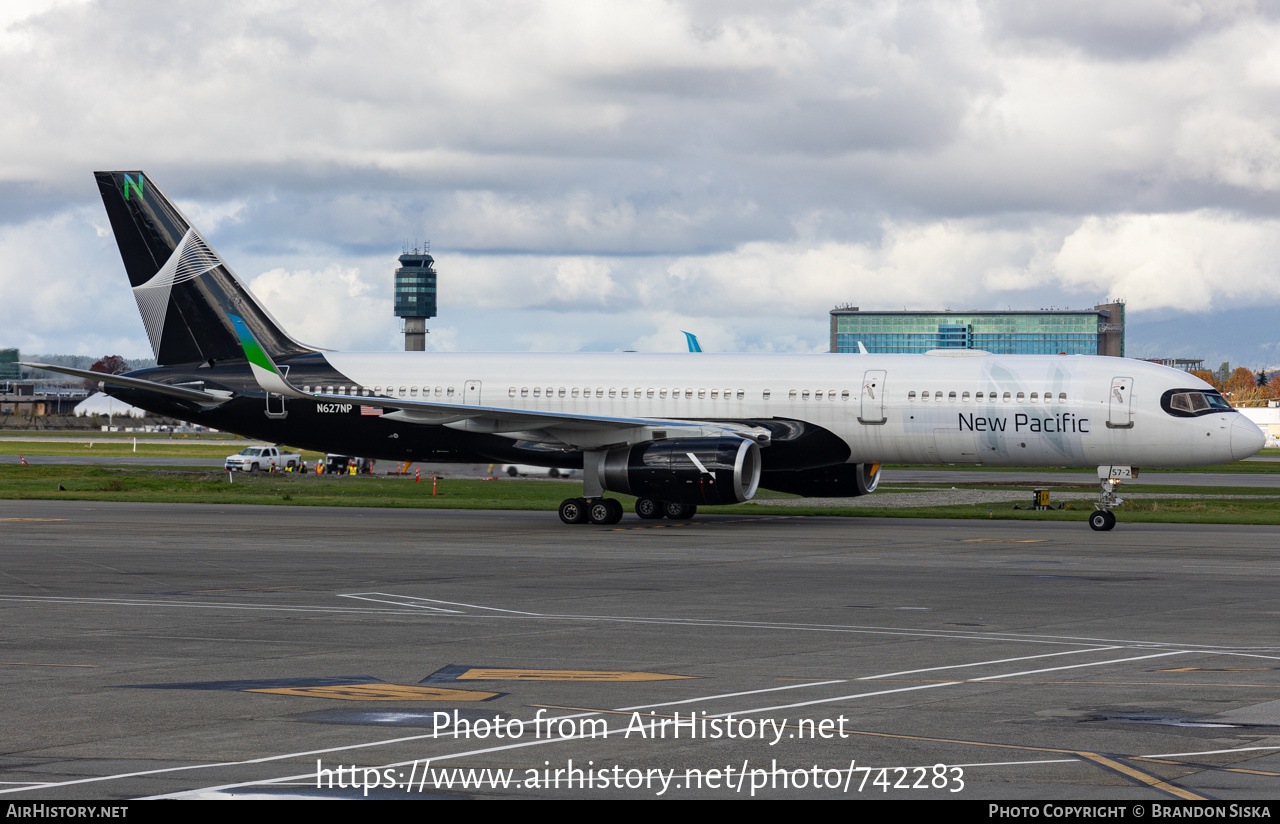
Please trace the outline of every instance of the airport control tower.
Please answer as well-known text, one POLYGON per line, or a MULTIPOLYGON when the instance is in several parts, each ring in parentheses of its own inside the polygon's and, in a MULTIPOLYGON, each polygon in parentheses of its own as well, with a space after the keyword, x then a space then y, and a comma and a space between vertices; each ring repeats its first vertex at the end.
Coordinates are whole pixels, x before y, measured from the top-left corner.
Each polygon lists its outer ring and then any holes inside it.
POLYGON ((434 259, 424 248, 415 247, 399 257, 400 267, 395 271, 394 314, 403 319, 403 330, 405 337, 405 351, 425 351, 426 320, 437 315, 437 273, 434 267, 434 259))

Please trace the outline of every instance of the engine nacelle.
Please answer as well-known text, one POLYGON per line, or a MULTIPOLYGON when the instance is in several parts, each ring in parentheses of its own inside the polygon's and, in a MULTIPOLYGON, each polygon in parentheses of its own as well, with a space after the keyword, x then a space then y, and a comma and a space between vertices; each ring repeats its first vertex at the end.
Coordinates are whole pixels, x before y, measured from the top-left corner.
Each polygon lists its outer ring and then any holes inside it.
POLYGON ((602 483, 607 490, 670 502, 700 505, 733 504, 748 501, 757 491, 761 474, 760 450, 756 443, 738 438, 720 438, 679 439, 655 441, 609 450, 603 461, 602 483))
POLYGON ((799 495, 803 497, 857 497, 874 491, 880 479, 880 464, 841 464, 833 466, 794 471, 771 471, 764 474, 760 484, 767 489, 799 495))

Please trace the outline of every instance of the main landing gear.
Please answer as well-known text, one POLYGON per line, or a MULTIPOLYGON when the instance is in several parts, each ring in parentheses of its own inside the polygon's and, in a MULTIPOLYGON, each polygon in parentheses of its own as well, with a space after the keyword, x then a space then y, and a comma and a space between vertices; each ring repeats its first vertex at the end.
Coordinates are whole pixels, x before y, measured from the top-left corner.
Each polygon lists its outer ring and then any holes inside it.
MULTIPOLYGON (((580 524, 613 525, 620 521, 624 512, 622 504, 617 500, 604 497, 603 464, 606 452, 593 450, 583 453, 583 468, 584 474, 583 497, 566 499, 560 504, 558 515, 564 524, 580 524)), ((674 520, 690 520, 696 515, 697 505, 662 501, 646 497, 641 497, 636 500, 635 512, 641 519, 648 520, 667 518, 674 520)))
POLYGON ((562 522, 568 524, 578 524, 589 523, 599 525, 612 525, 620 521, 624 513, 623 505, 615 499, 599 498, 571 498, 563 501, 559 508, 559 516, 562 522))
MULTIPOLYGON (((617 499, 599 498, 572 498, 564 500, 559 506, 559 517, 564 524, 578 524, 613 525, 620 521, 624 512, 622 504, 617 499)), ((636 513, 641 519, 654 520, 666 517, 673 520, 688 520, 696 516, 697 505, 658 501, 650 498, 638 498, 635 508, 636 513)))

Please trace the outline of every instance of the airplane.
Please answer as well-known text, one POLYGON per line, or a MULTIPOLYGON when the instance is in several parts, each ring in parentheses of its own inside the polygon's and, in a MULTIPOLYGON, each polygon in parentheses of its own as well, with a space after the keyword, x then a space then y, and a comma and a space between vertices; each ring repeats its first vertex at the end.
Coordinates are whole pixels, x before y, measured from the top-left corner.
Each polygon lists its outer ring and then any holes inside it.
POLYGON ((807 496, 850 497, 874 492, 884 464, 1099 467, 1100 495, 1088 523, 1099 532, 1115 527, 1116 486, 1138 474, 1138 468, 1206 465, 1243 459, 1261 450, 1265 436, 1208 384, 1182 371, 1137 360, 1095 356, 998 355, 971 349, 942 349, 917 354, 752 354, 540 354, 337 352, 303 344, 289 336, 171 201, 142 171, 94 173, 158 366, 115 376, 40 363, 27 366, 98 380, 110 395, 152 412, 271 442, 394 461, 508 463, 583 470, 583 495, 562 501, 558 515, 565 524, 615 524, 623 517, 623 505, 605 492, 635 495, 639 518, 694 518, 698 506, 743 503, 762 488, 807 496))

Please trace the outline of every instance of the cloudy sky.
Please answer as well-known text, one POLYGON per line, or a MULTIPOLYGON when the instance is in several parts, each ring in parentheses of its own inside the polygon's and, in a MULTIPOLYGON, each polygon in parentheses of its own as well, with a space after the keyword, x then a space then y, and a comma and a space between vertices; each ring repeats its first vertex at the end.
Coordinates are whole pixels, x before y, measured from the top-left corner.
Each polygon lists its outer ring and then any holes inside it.
POLYGON ((1261 3, 1218 0, 855 2, 305 2, 4 1, 0 21, 0 345, 40 352, 151 354, 90 172, 97 169, 145 169, 297 338, 335 348, 402 349, 391 309, 391 274, 404 244, 429 239, 440 271, 440 316, 430 322, 429 348, 463 350, 678 350, 683 328, 698 333, 706 351, 826 351, 829 309, 839 302, 880 309, 1087 307, 1113 297, 1127 299, 1132 321, 1280 305, 1280 13, 1261 3))

